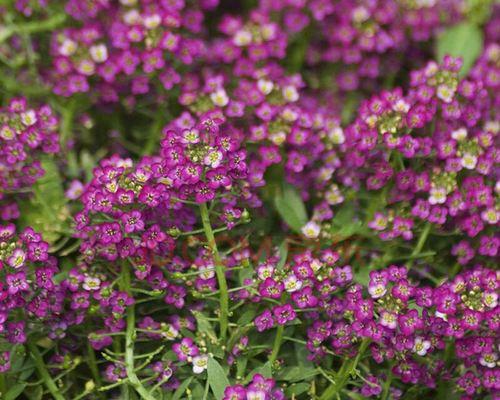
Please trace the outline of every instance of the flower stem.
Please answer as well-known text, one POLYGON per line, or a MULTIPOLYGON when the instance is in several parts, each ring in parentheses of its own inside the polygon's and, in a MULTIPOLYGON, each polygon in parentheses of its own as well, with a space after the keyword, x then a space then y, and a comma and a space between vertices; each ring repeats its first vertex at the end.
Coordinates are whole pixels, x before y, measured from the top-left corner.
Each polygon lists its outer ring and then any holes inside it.
POLYGON ((270 363, 273 364, 276 360, 281 346, 283 335, 284 329, 284 325, 278 325, 276 332, 276 334, 272 352, 269 359, 270 363))
POLYGON ((335 384, 332 383, 323 393, 319 399, 322 400, 329 400, 339 396, 340 391, 342 390, 347 383, 350 375, 355 370, 360 359, 363 354, 367 348, 369 344, 369 339, 365 338, 362 341, 357 354, 354 360, 352 360, 349 358, 344 359, 344 361, 340 369, 337 373, 335 377, 335 384))
MULTIPOLYGON (((147 400, 156 400, 143 385, 137 376, 135 371, 134 358, 134 342, 136 338, 135 319, 135 305, 131 305, 127 307, 126 314, 127 324, 125 338, 125 368, 130 385, 135 389, 142 399, 147 400)), ((130 287, 131 289, 129 268, 127 263, 122 263, 122 288, 130 294, 130 287)))
MULTIPOLYGON (((87 342, 88 364, 92 374, 92 376, 96 384, 97 389, 98 389, 102 386, 102 382, 98 367, 97 366, 97 362, 94 350, 91 345, 89 341, 87 341, 87 342)), ((103 398, 101 394, 99 392, 98 397, 102 399, 103 398)))
POLYGON ((427 222, 423 229, 416 245, 410 256, 410 259, 407 265, 409 269, 413 263, 415 258, 420 254, 423 248, 429 234, 433 225, 429 222, 427 222))
POLYGON ((58 388, 48 371, 42 356, 37 347, 35 343, 28 342, 28 347, 35 363, 36 368, 38 372, 39 376, 50 393, 55 400, 65 400, 62 394, 60 393, 58 388))
POLYGON ((384 383, 383 387, 383 391, 381 395, 381 400, 387 400, 390 392, 390 390, 392 379, 392 369, 391 371, 392 366, 390 366, 388 372, 389 370, 388 375, 385 382, 384 383))
POLYGON ((200 206, 200 212, 205 235, 210 249, 214 258, 216 273, 219 289, 220 319, 220 336, 222 343, 225 343, 227 333, 228 321, 228 306, 229 302, 228 289, 225 274, 225 269, 220 256, 216 243, 214 233, 211 226, 208 209, 205 203, 201 203, 200 206))

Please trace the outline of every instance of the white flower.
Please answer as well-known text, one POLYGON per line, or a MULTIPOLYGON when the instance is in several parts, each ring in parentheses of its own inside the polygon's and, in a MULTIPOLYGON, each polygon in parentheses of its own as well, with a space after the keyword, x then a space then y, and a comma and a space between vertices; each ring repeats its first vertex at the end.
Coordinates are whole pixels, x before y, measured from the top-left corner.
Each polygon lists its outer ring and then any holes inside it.
POLYGON ((447 196, 446 190, 444 188, 436 187, 435 188, 431 188, 430 193, 429 200, 428 198, 429 203, 434 205, 437 204, 441 204, 445 203, 447 196))
POLYGON ((206 280, 213 278, 215 275, 215 269, 214 265, 202 265, 198 267, 200 274, 201 275, 199 275, 201 279, 206 280))
POLYGON ((482 298, 483 296, 483 302, 487 307, 491 308, 495 308, 498 304, 498 294, 494 292, 484 292, 482 298))
POLYGON ((462 141, 463 140, 467 137, 468 133, 466 129, 467 128, 459 128, 451 133, 452 138, 458 141, 462 141))
POLYGON ((101 280, 95 277, 85 277, 84 282, 82 286, 84 289, 89 291, 94 290, 98 290, 100 286, 101 280))
POLYGON ((68 38, 65 38, 59 47, 59 53, 64 56, 69 56, 73 55, 76 51, 78 47, 78 44, 74 41, 68 38))
POLYGON ((212 101, 216 106, 223 107, 227 105, 229 101, 229 99, 225 90, 221 88, 210 94, 210 97, 212 101))
POLYGON ((294 110, 288 107, 285 107, 281 113, 282 118, 286 121, 289 122, 293 122, 297 120, 299 116, 297 112, 294 110))
POLYGON ((302 287, 302 281, 301 281, 292 273, 284 279, 284 283, 285 289, 288 292, 294 292, 298 290, 302 287))
POLYGON ((37 121, 37 119, 36 114, 34 110, 29 110, 27 111, 22 113, 21 115, 21 119, 22 123, 26 126, 30 126, 34 125, 37 121))
POLYGON ((410 107, 410 105, 402 99, 399 99, 394 105, 393 107, 392 107, 394 111, 403 113, 407 113, 409 111, 410 107))
POLYGON ((471 170, 473 170, 476 166, 478 161, 476 156, 469 153, 466 153, 462 156, 461 161, 461 165, 465 168, 471 170))
POLYGON ((7 125, 3 125, 0 129, 0 138, 1 138, 5 140, 12 140, 15 136, 16 135, 13 129, 7 125))
POLYGON ((447 103, 451 102, 455 93, 455 91, 443 84, 442 84, 438 86, 437 91, 437 97, 440 98, 443 102, 447 103))
POLYGON ((21 249, 20 248, 16 248, 12 253, 10 257, 8 258, 7 263, 10 267, 17 269, 22 267, 25 263, 26 257, 26 253, 21 249))
POLYGON ((173 340, 177 338, 179 334, 179 332, 173 325, 169 324, 162 324, 161 328, 162 334, 161 332, 161 336, 168 340, 173 340))
POLYGON ((342 128, 338 126, 333 128, 329 131, 328 137, 333 142, 331 143, 338 144, 343 144, 345 141, 345 136, 342 128))
POLYGON ((286 133, 283 131, 277 131, 279 132, 275 132, 269 135, 269 139, 276 145, 279 146, 285 142, 286 138, 286 133))
POLYGON ((241 47, 249 45, 252 41, 252 33, 246 30, 239 30, 235 35, 233 39, 233 43, 237 46, 241 47))
POLYGON ((484 210, 481 214, 481 216, 482 220, 490 224, 494 224, 498 223, 499 219, 500 216, 498 211, 493 208, 491 208, 484 210))
POLYGON ((152 14, 154 15, 150 15, 143 18, 143 25, 148 29, 154 29, 159 26, 161 22, 161 18, 160 15, 156 14, 152 14))
POLYGON ((274 268, 272 265, 268 264, 261 264, 263 265, 259 265, 257 269, 257 274, 259 278, 259 279, 264 280, 272 276, 274 272, 274 268))
POLYGON ((374 285, 369 285, 368 290, 368 291, 372 298, 376 299, 381 297, 384 296, 387 291, 387 289, 385 285, 381 284, 378 284, 374 285))
POLYGON ((267 395, 266 396, 266 392, 263 391, 258 389, 253 390, 252 388, 252 390, 248 390, 246 396, 246 400, 265 400, 267 395))
POLYGON ((323 267, 323 263, 319 260, 315 258, 311 261, 310 265, 311 269, 315 272, 317 272, 323 267))
POLYGON ((192 360, 193 368, 193 372, 196 374, 201 374, 203 371, 207 369, 208 361, 208 356, 206 355, 201 355, 194 357, 192 360))
POLYGON ((92 59, 97 63, 101 63, 105 62, 108 58, 108 51, 106 45, 102 44, 98 44, 90 47, 89 52, 91 56, 92 59))
POLYGON ((380 317, 380 324, 390 329, 396 329, 397 325, 397 316, 393 313, 385 311, 383 311, 380 317))
POLYGON ((217 168, 221 163, 223 158, 223 154, 219 151, 215 150, 210 150, 206 155, 204 159, 204 161, 205 165, 209 166, 212 168, 217 168))
POLYGON ((128 25, 135 25, 141 22, 141 17, 139 13, 136 9, 132 9, 124 14, 123 18, 124 22, 128 25))
POLYGON ((357 6, 352 12, 352 18, 353 22, 358 23, 358 24, 363 22, 367 20, 370 16, 370 15, 367 9, 363 6, 357 6))
POLYGON ((294 102, 298 100, 299 98, 299 94, 295 86, 290 85, 283 87, 282 93, 285 100, 289 102, 294 102))
POLYGON ((82 60, 77 67, 78 72, 79 72, 84 75, 89 76, 94 74, 95 70, 95 64, 90 60, 82 60))
POLYGON ((498 355, 495 353, 490 353, 488 354, 482 355, 479 361, 481 365, 482 365, 488 368, 495 368, 497 359, 498 359, 498 355))
POLYGON ((416 337, 415 340, 413 348, 413 352, 414 352, 421 356, 425 356, 428 350, 431 346, 431 342, 420 337, 416 337))
POLYGON ((257 83, 258 88, 262 94, 267 95, 272 92, 274 85, 272 81, 264 79, 259 79, 257 83))
POLYGON ((301 228, 301 231, 305 237, 310 239, 314 239, 318 237, 321 229, 319 225, 315 222, 313 221, 309 221, 308 223, 301 228))
POLYGON ((493 132, 491 133, 497 134, 500 130, 500 121, 487 121, 484 126, 484 130, 488 132, 493 132))
POLYGON ((337 185, 336 184, 332 184, 330 188, 326 191, 325 195, 325 199, 330 205, 334 205, 342 203, 344 200, 344 198, 337 185))
POLYGON ((265 24, 261 26, 261 32, 260 32, 263 39, 267 41, 274 39, 276 37, 277 25, 273 23, 268 23, 270 24, 265 24))

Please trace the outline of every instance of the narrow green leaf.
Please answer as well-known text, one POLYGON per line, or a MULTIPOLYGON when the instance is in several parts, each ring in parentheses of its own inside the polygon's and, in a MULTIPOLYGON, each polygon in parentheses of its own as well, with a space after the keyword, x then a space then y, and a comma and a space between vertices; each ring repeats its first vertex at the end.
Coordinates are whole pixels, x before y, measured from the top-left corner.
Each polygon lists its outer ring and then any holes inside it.
POLYGON ((294 230, 299 233, 301 228, 306 224, 308 220, 306 208, 297 190, 292 185, 285 184, 281 192, 275 196, 274 201, 276 209, 284 221, 294 230))
POLYGON ((196 320, 197 324, 198 330, 207 334, 210 339, 217 341, 217 336, 210 322, 205 315, 199 312, 195 311, 193 314, 196 320))
POLYGON ((300 382, 302 383, 293 384, 289 386, 285 389, 285 394, 287 398, 291 398, 293 395, 296 396, 300 395, 310 389, 310 384, 305 382, 300 382))
POLYGON ((191 376, 190 377, 183 381, 182 383, 177 389, 174 394, 172 398, 172 400, 180 400, 191 382, 194 378, 195 377, 191 376))
POLYGON ((23 382, 22 383, 18 383, 11 387, 5 394, 4 400, 13 400, 17 398, 21 395, 27 385, 27 383, 23 382))
POLYGON ((44 239, 53 244, 60 238, 61 232, 68 229, 69 213, 66 207, 66 201, 62 184, 62 179, 57 166, 53 159, 49 157, 43 157, 40 164, 46 173, 32 186, 33 191, 33 195, 29 200, 21 201, 20 204, 21 214, 20 223, 22 227, 31 226, 36 230, 42 233, 44 239))
POLYGON ((280 259, 277 265, 277 270, 282 270, 287 260, 288 254, 288 244, 286 240, 283 240, 279 246, 278 250, 280 258, 280 259))
POLYGON ((481 53, 483 48, 483 34, 480 28, 471 22, 463 22, 446 29, 438 39, 437 44, 437 56, 439 60, 442 60, 445 55, 450 55, 456 57, 461 57, 463 61, 463 65, 460 71, 460 76, 465 76, 472 67, 474 63, 481 53))
POLYGON ((247 324, 254 320, 254 319, 256 315, 256 310, 252 308, 252 309, 247 310, 241 314, 241 315, 237 321, 238 325, 242 326, 247 324))
POLYGON ((208 360, 207 370, 208 380, 210 386, 214 394, 216 399, 223 399, 225 388, 230 385, 230 384, 227 378, 227 374, 218 362, 214 358, 210 356, 208 360))
POLYGON ((245 384, 251 381, 251 380, 255 374, 260 374, 266 378, 272 378, 272 365, 268 360, 266 363, 258 367, 253 369, 246 377, 245 380, 245 384))

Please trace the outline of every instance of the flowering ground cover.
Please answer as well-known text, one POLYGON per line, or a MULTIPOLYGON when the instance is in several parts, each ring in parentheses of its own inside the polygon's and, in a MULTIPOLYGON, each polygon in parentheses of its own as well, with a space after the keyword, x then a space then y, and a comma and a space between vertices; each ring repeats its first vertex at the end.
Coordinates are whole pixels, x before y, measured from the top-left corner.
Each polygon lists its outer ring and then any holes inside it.
POLYGON ((500 399, 500 353, 499 261, 500 3, 490 0, 6 0, 0 2, 0 400, 59 400, 265 400, 430 399, 445 400, 500 399))

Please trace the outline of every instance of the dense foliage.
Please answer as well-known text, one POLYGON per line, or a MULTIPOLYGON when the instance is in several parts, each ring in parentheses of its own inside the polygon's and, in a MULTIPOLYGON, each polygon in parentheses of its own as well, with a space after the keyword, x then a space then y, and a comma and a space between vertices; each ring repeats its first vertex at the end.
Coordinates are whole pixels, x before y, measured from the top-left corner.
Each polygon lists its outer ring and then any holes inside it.
POLYGON ((499 259, 500 6, 490 0, 8 0, 0 3, 0 399, 280 400, 285 399, 500 399, 500 352, 499 259))

